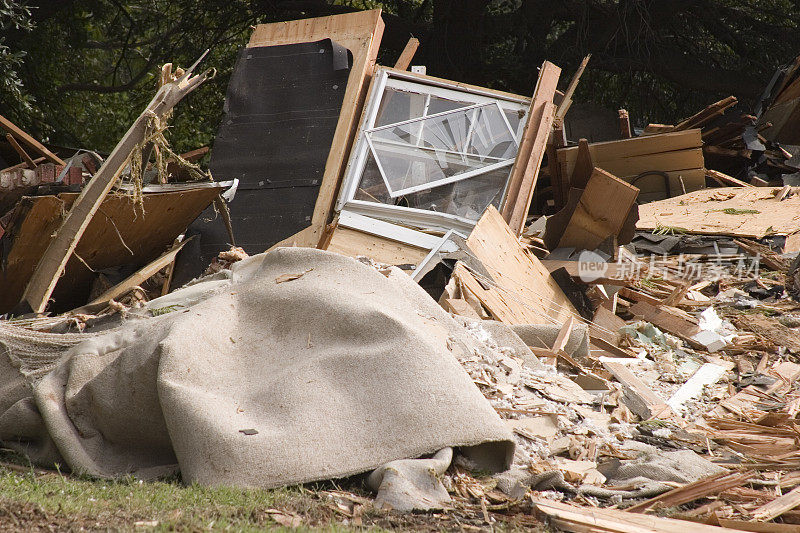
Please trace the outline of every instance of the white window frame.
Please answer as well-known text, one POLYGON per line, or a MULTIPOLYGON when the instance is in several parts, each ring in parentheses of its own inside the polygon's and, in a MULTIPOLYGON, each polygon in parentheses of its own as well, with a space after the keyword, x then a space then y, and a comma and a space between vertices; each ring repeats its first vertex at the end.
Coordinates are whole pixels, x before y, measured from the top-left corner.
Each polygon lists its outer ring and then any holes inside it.
MULTIPOLYGON (((503 110, 521 112, 522 116, 514 136, 518 146, 522 135, 530 100, 525 98, 462 85, 457 83, 408 72, 379 67, 375 72, 359 130, 359 134, 350 156, 335 211, 343 211, 426 229, 444 231, 453 230, 469 234, 476 221, 452 214, 354 199, 371 147, 365 132, 374 129, 382 98, 386 88, 391 88, 458 101, 469 102, 472 109, 481 104, 496 104, 503 110)), ((432 188, 430 183, 412 189, 425 190, 432 188)), ((501 196, 506 195, 507 182, 501 196)), ((502 166, 510 166, 513 162, 502 166)), ((466 179, 472 176, 462 176, 466 179)))

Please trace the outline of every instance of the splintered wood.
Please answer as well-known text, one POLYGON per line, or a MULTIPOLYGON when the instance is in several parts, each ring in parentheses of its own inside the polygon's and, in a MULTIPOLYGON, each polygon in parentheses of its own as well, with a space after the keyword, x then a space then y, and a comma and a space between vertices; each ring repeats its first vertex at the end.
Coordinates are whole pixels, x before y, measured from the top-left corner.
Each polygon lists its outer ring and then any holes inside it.
POLYGON ((561 324, 571 316, 577 314, 573 306, 539 260, 524 249, 495 208, 489 206, 466 241, 467 247, 489 273, 489 279, 469 270, 464 264, 458 262, 453 274, 463 287, 475 296, 497 320, 510 324, 561 324))

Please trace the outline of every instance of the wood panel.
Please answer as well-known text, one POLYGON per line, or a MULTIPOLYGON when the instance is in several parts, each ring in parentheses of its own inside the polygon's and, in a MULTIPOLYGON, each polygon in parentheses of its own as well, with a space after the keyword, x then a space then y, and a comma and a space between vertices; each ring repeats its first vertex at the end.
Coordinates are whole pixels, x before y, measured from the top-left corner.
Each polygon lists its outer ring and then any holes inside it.
POLYGON ((775 198, 782 188, 758 187, 749 188, 729 187, 697 191, 676 197, 640 206, 639 211, 640 219, 637 223, 637 230, 653 230, 659 227, 674 228, 674 231, 711 235, 727 235, 752 238, 761 238, 769 234, 778 235, 789 235, 800 232, 800 188, 791 188, 789 196, 778 202, 775 198))
POLYGON ((375 261, 391 265, 418 264, 425 258, 429 251, 425 249, 411 246, 349 228, 338 227, 333 230, 333 234, 326 250, 352 257, 365 256, 375 261))
POLYGON ((508 191, 502 207, 502 214, 514 234, 518 235, 522 232, 532 198, 542 160, 555 116, 556 108, 553 101, 561 69, 552 63, 545 61, 542 66, 529 108, 527 120, 514 164, 510 173, 508 191))
MULTIPOLYGON (((702 146, 701 129, 691 129, 684 131, 638 137, 629 139, 591 143, 592 155, 606 161, 626 157, 631 157, 656 153, 696 148, 702 146)), ((559 149, 559 160, 566 160, 574 158, 577 154, 577 147, 559 149)))
MULTIPOLYGON (((222 188, 200 188, 175 192, 144 193, 144 213, 135 206, 129 196, 110 195, 105 198, 85 232, 56 287, 53 296, 56 302, 55 310, 68 310, 85 303, 89 286, 96 275, 85 267, 84 261, 95 271, 124 265, 141 266, 162 254, 185 229, 218 195, 222 188)), ((20 212, 5 238, 11 243, 4 270, 0 271, 0 313, 10 312, 20 301, 26 284, 32 275, 38 261, 50 243, 53 235, 61 224, 63 212, 69 209, 78 197, 78 193, 66 193, 61 195, 23 198, 20 212)))
POLYGON ((600 169, 595 168, 559 242, 558 247, 573 247, 577 249, 593 250, 611 235, 618 236, 639 193, 638 189, 600 169))
POLYGON ((330 149, 320 190, 311 221, 311 231, 303 230, 289 239, 299 245, 316 247, 323 233, 324 227, 331 219, 333 207, 356 133, 363 108, 368 86, 374 70, 377 55, 384 28, 380 9, 337 15, 259 25, 253 31, 248 46, 268 46, 316 41, 328 38, 349 49, 353 59, 352 65, 337 126, 330 149))
POLYGON ((472 253, 484 266, 492 279, 475 285, 466 274, 460 275, 467 270, 462 266, 457 270, 459 279, 465 279, 470 289, 492 313, 497 319, 509 324, 562 324, 571 316, 579 317, 573 306, 539 260, 524 249, 496 209, 489 206, 466 241, 467 246, 472 253))

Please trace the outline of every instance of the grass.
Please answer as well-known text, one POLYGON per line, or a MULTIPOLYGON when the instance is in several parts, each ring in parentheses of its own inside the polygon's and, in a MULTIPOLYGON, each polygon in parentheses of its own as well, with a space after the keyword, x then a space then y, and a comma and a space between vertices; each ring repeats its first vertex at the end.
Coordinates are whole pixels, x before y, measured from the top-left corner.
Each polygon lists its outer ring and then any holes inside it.
MULTIPOLYGON (((182 530, 259 531, 280 526, 268 510, 279 509, 291 514, 305 515, 307 519, 318 519, 330 522, 331 510, 307 488, 299 487, 273 490, 222 488, 209 488, 196 485, 185 486, 177 480, 146 482, 132 478, 113 480, 97 480, 61 475, 57 473, 17 472, 2 466, 0 470, 0 507, 17 514, 17 520, 27 528, 38 523, 90 529, 119 529, 165 531, 182 530)), ((0 529, 5 529, 13 519, 7 520, 0 513, 0 529)))
MULTIPOLYGON (((225 487, 211 488, 198 485, 185 485, 178 479, 145 482, 131 477, 114 480, 90 479, 1 462, 0 467, 0 531, 87 531, 100 530, 131 531, 239 531, 294 530, 291 526, 299 526, 298 530, 351 531, 383 531, 392 530, 447 531, 471 525, 476 529, 487 528, 479 503, 455 501, 453 510, 445 512, 403 514, 380 511, 369 506, 371 495, 364 491, 359 480, 348 482, 347 493, 331 482, 276 489, 244 489, 225 487)), ((529 513, 528 504, 522 504, 512 511, 492 513, 493 528, 500 531, 517 531, 537 529, 535 520, 529 513)))

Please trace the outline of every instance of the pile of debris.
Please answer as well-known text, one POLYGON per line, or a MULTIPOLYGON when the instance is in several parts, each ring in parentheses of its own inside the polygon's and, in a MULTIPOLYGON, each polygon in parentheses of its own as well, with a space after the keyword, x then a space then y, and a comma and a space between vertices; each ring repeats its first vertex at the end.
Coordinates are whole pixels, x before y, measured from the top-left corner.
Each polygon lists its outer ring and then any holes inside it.
MULTIPOLYGON (((482 526, 509 519, 526 526, 545 520, 565 531, 794 531, 800 523, 800 360, 800 221, 791 152, 777 143, 793 138, 799 61, 776 76, 755 114, 739 113, 731 96, 674 125, 650 124, 635 136, 627 112, 620 110, 620 139, 597 143, 566 139, 569 105, 588 57, 562 93, 556 89, 562 70, 545 61, 531 98, 428 76, 420 66, 408 70, 418 43, 412 38, 394 68, 375 65, 383 28, 379 9, 337 16, 259 25, 237 60, 209 166, 219 182, 167 183, 160 170, 170 168, 159 136, 168 110, 208 75, 166 74, 160 92, 110 156, 82 152, 65 162, 5 121, 0 123, 25 162, 0 174, 4 256, 0 312, 24 309, 29 314, 0 323, 0 341, 16 374, 0 387, 0 439, 42 464, 59 460, 77 473, 151 476, 179 470, 185 481, 268 487, 364 474, 380 508, 460 513, 462 522, 482 526), (17 140, 47 158, 32 161, 17 140), (107 270, 129 273, 116 284, 107 270)), ((345 507, 364 498, 339 492, 345 507)), ((200 152, 171 160, 176 170, 200 152)))

